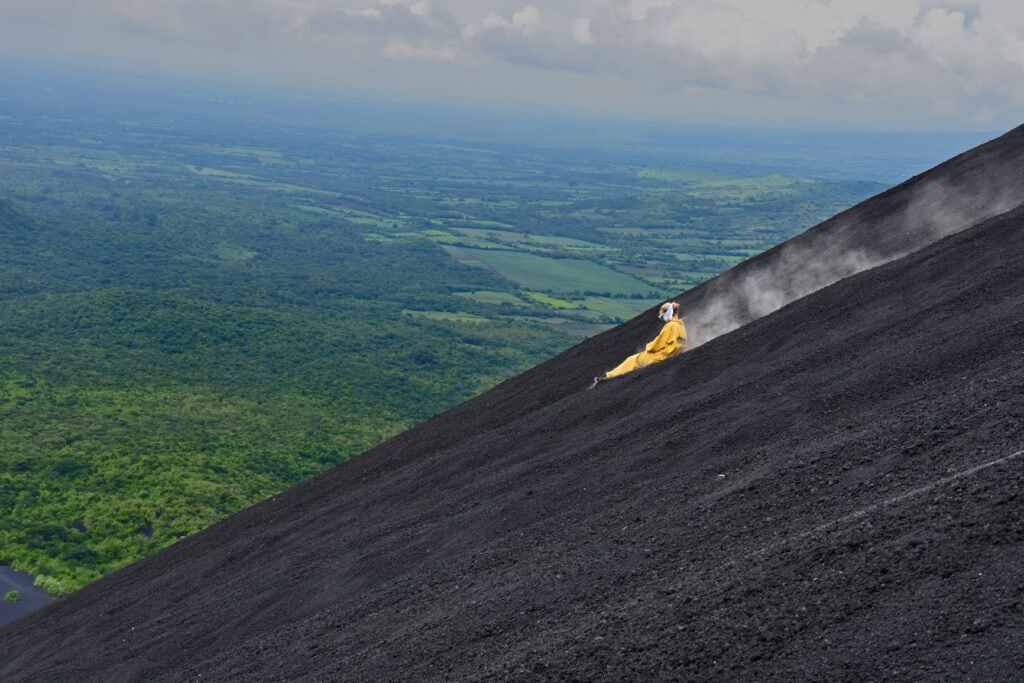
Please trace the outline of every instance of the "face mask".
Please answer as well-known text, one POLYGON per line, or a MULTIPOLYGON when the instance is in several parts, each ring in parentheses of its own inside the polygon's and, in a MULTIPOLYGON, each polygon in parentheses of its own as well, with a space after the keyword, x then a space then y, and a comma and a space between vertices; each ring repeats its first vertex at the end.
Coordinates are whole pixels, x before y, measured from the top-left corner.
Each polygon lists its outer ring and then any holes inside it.
POLYGON ((673 309, 674 308, 670 307, 659 313, 659 318, 667 322, 673 318, 673 309))

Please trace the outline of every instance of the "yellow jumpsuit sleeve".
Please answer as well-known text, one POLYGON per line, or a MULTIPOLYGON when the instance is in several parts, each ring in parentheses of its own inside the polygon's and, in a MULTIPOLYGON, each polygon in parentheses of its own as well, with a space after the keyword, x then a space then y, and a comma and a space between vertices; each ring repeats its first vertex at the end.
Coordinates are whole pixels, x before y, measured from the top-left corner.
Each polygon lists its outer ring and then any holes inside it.
POLYGON ((646 345, 644 352, 653 356, 650 360, 654 361, 666 359, 680 352, 685 348, 686 332, 682 322, 678 320, 672 320, 665 324, 657 337, 646 345))

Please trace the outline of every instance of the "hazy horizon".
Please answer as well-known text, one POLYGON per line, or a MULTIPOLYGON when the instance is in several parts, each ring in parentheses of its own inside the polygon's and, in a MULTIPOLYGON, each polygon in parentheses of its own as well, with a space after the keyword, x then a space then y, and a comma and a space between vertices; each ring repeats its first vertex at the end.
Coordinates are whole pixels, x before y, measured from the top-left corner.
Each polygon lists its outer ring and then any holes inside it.
POLYGON ((884 131, 698 124, 683 124, 486 108, 480 106, 319 95, 294 90, 241 85, 181 76, 156 80, 128 71, 34 60, 0 59, 0 117, 35 111, 114 119, 143 115, 183 117, 216 125, 235 116, 290 126, 333 129, 353 134, 404 135, 419 139, 449 139, 487 146, 505 146, 577 148, 618 161, 643 159, 645 165, 657 158, 664 166, 719 166, 725 174, 741 168, 825 179, 851 179, 896 183, 1006 131, 884 131))
POLYGON ((31 60, 91 68, 118 69, 155 82, 173 78, 289 91, 293 95, 370 98, 384 101, 532 112, 537 115, 661 122, 666 124, 880 131, 1003 131, 1016 126, 1024 97, 1016 86, 1024 77, 1024 6, 1004 0, 611 0, 525 0, 403 0, 170 0, 159 3, 111 0, 85 4, 68 0, 40 0, 0 7, 0 54, 9 60, 31 60))

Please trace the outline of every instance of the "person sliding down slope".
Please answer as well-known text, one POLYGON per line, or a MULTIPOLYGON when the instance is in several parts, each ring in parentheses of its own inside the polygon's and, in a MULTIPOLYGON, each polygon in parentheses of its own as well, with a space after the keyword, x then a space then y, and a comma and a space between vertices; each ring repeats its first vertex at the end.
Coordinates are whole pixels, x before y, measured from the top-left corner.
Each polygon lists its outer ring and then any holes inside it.
POLYGON ((600 376, 595 377, 590 389, 603 381, 669 358, 678 354, 685 350, 687 336, 684 324, 679 315, 679 304, 674 302, 669 302, 662 305, 659 310, 658 317, 666 322, 656 338, 647 344, 644 351, 627 357, 623 362, 613 369, 600 376))

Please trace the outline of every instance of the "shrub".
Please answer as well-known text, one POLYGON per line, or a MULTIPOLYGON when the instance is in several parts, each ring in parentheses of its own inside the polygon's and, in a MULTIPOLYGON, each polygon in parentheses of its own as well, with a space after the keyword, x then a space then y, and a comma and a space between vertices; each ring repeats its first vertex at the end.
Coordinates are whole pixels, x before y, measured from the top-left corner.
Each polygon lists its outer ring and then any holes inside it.
POLYGON ((16 590, 11 590, 6 593, 3 600, 10 602, 18 602, 21 598, 20 592, 16 590))
POLYGON ((55 597, 65 593, 64 588, 60 581, 54 577, 43 574, 39 574, 33 584, 45 590, 50 595, 55 597))

